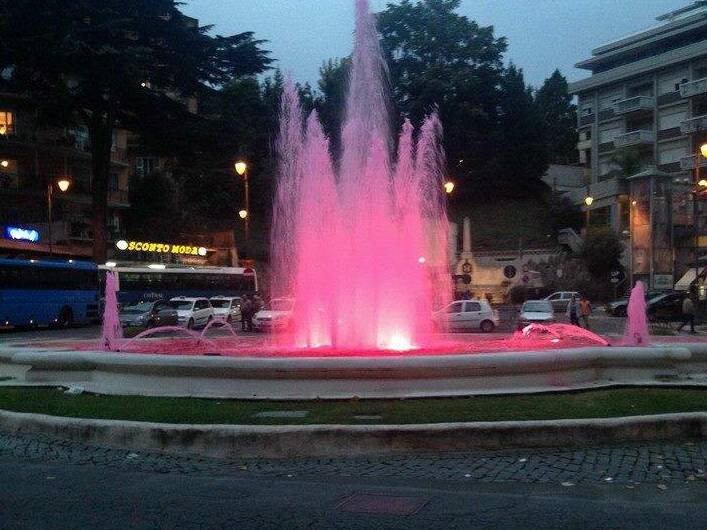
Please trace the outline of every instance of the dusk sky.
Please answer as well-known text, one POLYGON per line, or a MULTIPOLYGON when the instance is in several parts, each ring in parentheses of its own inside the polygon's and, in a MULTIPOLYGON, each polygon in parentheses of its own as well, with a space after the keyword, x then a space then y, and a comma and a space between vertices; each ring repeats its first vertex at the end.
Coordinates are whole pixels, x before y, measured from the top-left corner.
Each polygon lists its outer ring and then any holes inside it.
MULTIPOLYGON (((458 12, 484 25, 494 25, 496 36, 507 36, 509 46, 505 58, 523 68, 528 82, 536 87, 558 67, 571 81, 584 77, 588 73, 574 68, 575 63, 590 56, 592 49, 606 42, 655 24, 655 16, 689 4, 690 0, 464 0, 458 12)), ((353 21, 353 0, 189 0, 183 9, 186 14, 198 18, 202 25, 214 24, 216 33, 225 35, 250 30, 255 32, 257 38, 269 40, 265 47, 271 51, 282 71, 291 72, 296 81, 308 81, 316 86, 319 67, 325 59, 349 55, 351 48, 353 21)), ((390 0, 370 0, 373 11, 381 11, 390 0)))

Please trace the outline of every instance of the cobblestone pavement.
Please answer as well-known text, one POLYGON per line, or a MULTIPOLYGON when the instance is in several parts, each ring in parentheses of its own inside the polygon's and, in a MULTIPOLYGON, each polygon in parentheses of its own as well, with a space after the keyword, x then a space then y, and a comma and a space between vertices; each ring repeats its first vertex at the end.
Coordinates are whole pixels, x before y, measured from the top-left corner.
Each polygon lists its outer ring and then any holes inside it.
POLYGON ((0 433, 0 529, 31 528, 101 528, 248 529, 252 528, 323 529, 405 528, 424 529, 522 529, 542 524, 543 530, 558 528, 597 529, 704 528, 707 517, 705 477, 707 441, 573 450, 554 449, 474 452, 380 457, 291 460, 220 460, 112 449, 42 436, 0 433))
POLYGON ((611 483, 628 487, 643 483, 649 484, 704 483, 707 479, 707 441, 687 441, 683 443, 656 443, 647 445, 603 446, 578 449, 537 449, 455 452, 407 455, 389 455, 343 458, 317 458, 278 460, 223 460, 117 449, 52 438, 46 435, 0 434, 0 454, 35 460, 163 473, 229 475, 235 473, 246 473, 266 477, 360 477, 457 481, 548 483, 611 483))

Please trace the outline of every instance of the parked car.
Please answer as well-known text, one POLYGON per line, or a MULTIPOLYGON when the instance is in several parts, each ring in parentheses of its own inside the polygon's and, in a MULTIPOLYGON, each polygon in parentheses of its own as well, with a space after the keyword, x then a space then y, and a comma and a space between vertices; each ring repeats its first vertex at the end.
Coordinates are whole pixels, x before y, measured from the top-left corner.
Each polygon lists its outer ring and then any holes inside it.
POLYGON ((665 293, 653 298, 647 302, 647 315, 650 321, 677 321, 682 320, 683 316, 682 311, 682 304, 684 299, 688 293, 683 291, 676 291, 665 293))
POLYGON ((492 332, 499 324, 499 316, 497 311, 491 308, 487 300, 476 299, 468 300, 454 301, 444 308, 433 313, 433 321, 437 327, 447 329, 450 331, 459 331, 480 330, 487 333, 492 332))
POLYGON ((168 301, 160 299, 153 301, 143 301, 130 305, 122 307, 119 313, 119 319, 122 327, 141 327, 150 328, 159 326, 178 325, 178 316, 177 312, 168 301))
POLYGON ((178 321, 179 325, 183 325, 190 329, 206 326, 214 317, 214 311, 208 298, 184 297, 175 297, 170 300, 171 305, 177 310, 178 316, 178 321))
POLYGON ((236 297, 217 296, 209 298, 214 311, 214 318, 224 320, 229 323, 241 321, 241 297, 236 297))
MULTIPOLYGON (((609 315, 614 316, 622 317, 626 316, 629 297, 626 297, 610 302, 606 306, 606 310, 609 315)), ((645 294, 645 299, 647 302, 663 294, 674 292, 669 290, 648 290, 645 294)))
POLYGON ((568 306, 569 302, 573 295, 579 298, 579 293, 574 291, 558 291, 560 292, 555 292, 544 298, 544 300, 549 301, 552 305, 554 312, 562 312, 566 311, 568 306))
POLYGON ((525 302, 521 308, 518 318, 518 328, 521 329, 530 324, 548 324, 555 321, 553 305, 549 300, 530 300, 525 302))
POLYGON ((257 331, 278 331, 288 329, 292 324, 295 303, 294 299, 286 298, 277 298, 271 300, 267 306, 256 313, 253 318, 253 328, 257 331))

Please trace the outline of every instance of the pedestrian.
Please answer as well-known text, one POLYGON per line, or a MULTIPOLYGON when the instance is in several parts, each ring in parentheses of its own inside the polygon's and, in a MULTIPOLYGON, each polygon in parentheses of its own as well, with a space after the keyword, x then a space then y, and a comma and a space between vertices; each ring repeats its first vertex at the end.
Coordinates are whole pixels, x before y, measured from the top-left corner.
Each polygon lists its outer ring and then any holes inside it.
POLYGON ((253 317, 256 312, 256 301, 254 296, 250 294, 249 299, 249 309, 247 313, 246 325, 247 331, 252 332, 253 330, 253 317))
POLYGON ((592 312, 592 308, 590 302, 586 296, 582 296, 580 300, 580 312, 582 320, 583 325, 585 329, 590 330, 589 318, 592 312))
POLYGON ((242 300, 241 307, 241 327, 242 331, 252 331, 252 318, 251 314, 252 308, 252 303, 247 295, 245 295, 242 300), (248 325, 250 321, 250 329, 248 329, 249 325, 248 325))
POLYGON ((695 305, 691 295, 687 295, 683 300, 682 307, 683 321, 677 329, 679 332, 688 322, 690 325, 690 333, 695 333, 694 322, 695 324, 695 305))
POLYGON ((567 309, 567 313, 566 313, 569 318, 571 324, 580 327, 579 316, 579 305, 576 298, 576 295, 573 294, 568 304, 567 309))

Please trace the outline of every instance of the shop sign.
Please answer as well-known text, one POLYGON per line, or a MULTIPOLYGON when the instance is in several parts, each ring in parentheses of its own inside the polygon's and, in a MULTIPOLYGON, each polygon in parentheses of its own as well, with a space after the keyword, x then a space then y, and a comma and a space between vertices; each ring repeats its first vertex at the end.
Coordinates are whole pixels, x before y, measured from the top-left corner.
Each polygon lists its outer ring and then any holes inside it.
POLYGON ((177 244, 139 241, 129 241, 121 240, 116 243, 116 247, 121 251, 136 252, 149 252, 182 255, 206 256, 207 252, 207 248, 197 246, 177 244))
POLYGON ((40 238, 40 235, 38 231, 34 229, 24 228, 20 227, 6 226, 5 229, 5 238, 7 239, 19 241, 38 242, 40 238))

